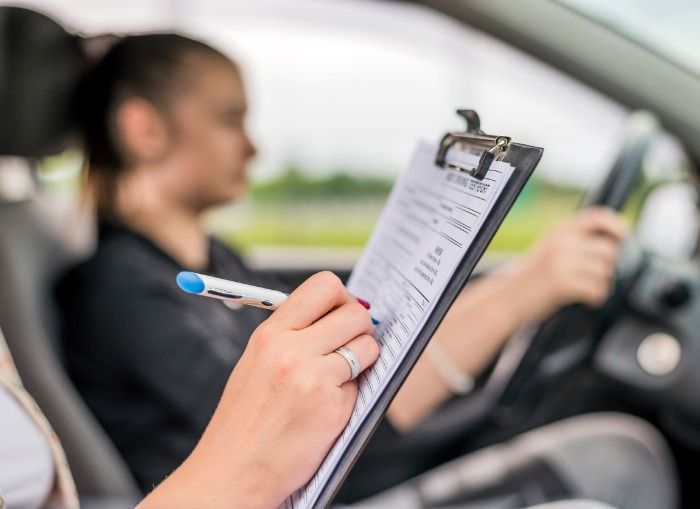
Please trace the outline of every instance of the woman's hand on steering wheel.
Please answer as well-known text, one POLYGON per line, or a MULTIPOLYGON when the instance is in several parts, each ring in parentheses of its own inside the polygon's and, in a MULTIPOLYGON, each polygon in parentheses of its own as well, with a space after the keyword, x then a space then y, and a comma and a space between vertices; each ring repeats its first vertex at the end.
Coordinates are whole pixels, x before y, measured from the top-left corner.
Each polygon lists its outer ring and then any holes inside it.
POLYGON ((528 321, 535 322, 543 319, 558 309, 570 304, 579 303, 592 307, 597 307, 603 304, 608 296, 615 273, 616 262, 624 239, 628 230, 625 221, 611 209, 600 207, 593 207, 581 211, 575 216, 558 224, 536 244, 534 248, 523 258, 515 263, 513 270, 518 281, 520 294, 527 297, 528 321))

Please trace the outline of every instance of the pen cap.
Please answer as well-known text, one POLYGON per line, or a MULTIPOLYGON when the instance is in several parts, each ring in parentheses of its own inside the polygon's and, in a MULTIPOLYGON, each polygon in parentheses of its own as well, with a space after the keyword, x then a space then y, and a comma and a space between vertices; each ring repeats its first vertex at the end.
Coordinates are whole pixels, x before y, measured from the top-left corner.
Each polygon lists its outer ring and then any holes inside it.
POLYGON ((205 289, 205 284, 201 277, 195 273, 187 271, 182 271, 177 275, 176 280, 177 283, 180 288, 187 293, 198 294, 202 293, 205 289))

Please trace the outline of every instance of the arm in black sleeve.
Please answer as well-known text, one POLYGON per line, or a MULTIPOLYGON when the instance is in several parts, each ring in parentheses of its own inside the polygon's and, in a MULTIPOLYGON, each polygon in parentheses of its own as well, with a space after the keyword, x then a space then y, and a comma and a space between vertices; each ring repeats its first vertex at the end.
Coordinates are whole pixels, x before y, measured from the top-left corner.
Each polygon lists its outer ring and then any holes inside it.
POLYGON ((89 313, 87 326, 90 331, 98 331, 96 348, 101 349, 119 371, 144 390, 152 394, 154 401, 192 424, 198 429, 204 429, 216 405, 232 369, 238 360, 257 321, 246 317, 245 311, 233 312, 224 307, 218 301, 187 295, 161 281, 149 281, 145 278, 137 283, 114 281, 108 285, 109 296, 94 296, 93 303, 94 310, 89 313))

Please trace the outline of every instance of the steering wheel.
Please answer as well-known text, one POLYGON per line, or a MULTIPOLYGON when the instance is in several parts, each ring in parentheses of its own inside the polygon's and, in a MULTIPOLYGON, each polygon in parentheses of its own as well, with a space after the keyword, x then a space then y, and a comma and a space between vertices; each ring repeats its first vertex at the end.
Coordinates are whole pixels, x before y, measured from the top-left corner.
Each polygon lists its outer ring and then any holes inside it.
MULTIPOLYGON (((520 347, 523 352, 522 358, 507 383, 500 398, 500 404, 512 404, 524 384, 539 373, 546 376, 547 382, 551 384, 551 377, 560 375, 589 358, 595 345, 595 341, 609 324, 619 304, 624 298, 625 280, 638 271, 633 268, 620 265, 618 269, 615 288, 604 305, 597 309, 586 308, 580 305, 569 306, 556 313, 538 326, 528 339, 519 339, 528 342, 527 348, 520 347)), ((644 158, 658 130, 656 118, 646 112, 635 112, 628 118, 622 147, 605 179, 588 193, 582 202, 582 207, 602 206, 621 211, 632 193, 642 173, 644 158)), ((624 258, 620 261, 624 265, 637 264, 639 257, 624 258)), ((515 336, 522 338, 528 335, 515 336)))
POLYGON ((606 177, 600 184, 589 192, 583 202, 582 208, 593 206, 604 206, 620 212, 631 194, 641 174, 644 158, 652 142, 658 131, 658 124, 656 118, 648 112, 641 111, 631 114, 627 121, 622 147, 606 177))
MULTIPOLYGON (((502 417, 515 405, 527 385, 530 389, 537 384, 550 385, 567 373, 591 359, 602 334, 612 323, 616 310, 624 300, 633 278, 638 273, 641 256, 623 256, 619 264, 614 289, 605 304, 596 310, 579 305, 568 306, 538 325, 520 331, 507 343, 484 384, 468 396, 449 404, 416 430, 421 437, 446 437, 462 435, 490 417, 502 417)), ((656 118, 646 112, 634 112, 628 119, 619 153, 604 180, 584 197, 581 207, 604 206, 620 211, 629 199, 642 172, 644 158, 658 131, 656 118)), ((623 251, 638 253, 637 249, 627 247, 623 251)))

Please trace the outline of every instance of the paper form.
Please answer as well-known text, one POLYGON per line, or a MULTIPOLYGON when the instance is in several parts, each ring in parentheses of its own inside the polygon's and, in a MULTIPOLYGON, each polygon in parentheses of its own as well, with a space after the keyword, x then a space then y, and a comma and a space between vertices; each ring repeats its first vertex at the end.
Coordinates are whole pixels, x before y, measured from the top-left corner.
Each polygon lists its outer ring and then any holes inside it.
MULTIPOLYGON (((380 343, 380 354, 376 363, 359 377, 359 395, 349 423, 330 451, 313 479, 286 502, 285 506, 290 509, 301 509, 312 507, 348 445, 349 439, 361 425, 403 359, 409 347, 415 340, 512 173, 514 168, 505 162, 494 162, 483 180, 479 181, 457 171, 439 168, 433 164, 437 147, 420 142, 407 170, 396 183, 371 237, 348 282, 348 291, 371 302, 373 316, 380 320, 375 336, 380 343)), ((478 161, 477 156, 452 149, 448 161, 474 167, 478 161)))

